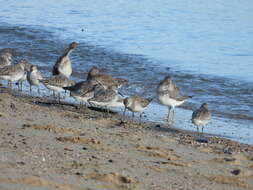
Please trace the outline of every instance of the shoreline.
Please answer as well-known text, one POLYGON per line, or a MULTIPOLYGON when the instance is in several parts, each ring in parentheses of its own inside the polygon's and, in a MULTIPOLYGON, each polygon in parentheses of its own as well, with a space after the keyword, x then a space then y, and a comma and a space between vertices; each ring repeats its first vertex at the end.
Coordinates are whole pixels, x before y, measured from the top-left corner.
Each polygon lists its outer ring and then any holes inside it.
POLYGON ((132 122, 125 117, 122 123, 122 116, 111 112, 107 118, 102 118, 103 113, 98 109, 80 108, 76 105, 69 103, 52 103, 48 98, 35 97, 13 90, 1 87, 0 92, 0 146, 0 189, 35 189, 39 188, 48 189, 113 189, 164 189, 253 189, 253 146, 218 137, 205 137, 196 141, 197 133, 169 127, 159 123, 150 122, 139 124, 132 122), (208 138, 208 142, 200 141, 208 138))

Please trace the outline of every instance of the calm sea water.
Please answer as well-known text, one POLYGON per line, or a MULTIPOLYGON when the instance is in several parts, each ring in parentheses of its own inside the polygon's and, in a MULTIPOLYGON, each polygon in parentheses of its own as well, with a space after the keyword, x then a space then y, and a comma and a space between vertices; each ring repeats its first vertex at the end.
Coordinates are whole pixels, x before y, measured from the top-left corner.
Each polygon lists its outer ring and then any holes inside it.
MULTIPOLYGON (((90 1, 74 0, 52 1, 48 0, 40 1, 17 1, 1 1, 0 16, 0 48, 11 47, 18 49, 20 57, 28 58, 33 64, 41 65, 45 76, 49 76, 53 64, 70 41, 76 41, 80 44, 71 56, 72 61, 75 72, 73 76, 77 81, 85 78, 85 72, 94 65, 104 68, 104 72, 130 80, 130 84, 121 90, 127 95, 138 94, 146 96, 154 96, 156 87, 160 80, 167 74, 171 74, 177 84, 185 94, 194 95, 194 98, 185 104, 182 109, 177 109, 175 126, 193 131, 194 129, 189 120, 193 109, 199 107, 201 103, 205 102, 209 103, 214 116, 212 123, 206 127, 206 132, 224 136, 246 143, 253 143, 253 4, 252 0, 228 0, 220 1, 210 0, 204 1, 200 0, 190 1, 160 0, 126 1, 98 0, 90 1)), ((147 110, 147 118, 153 121, 163 121, 166 116, 167 109, 154 102, 147 110)))

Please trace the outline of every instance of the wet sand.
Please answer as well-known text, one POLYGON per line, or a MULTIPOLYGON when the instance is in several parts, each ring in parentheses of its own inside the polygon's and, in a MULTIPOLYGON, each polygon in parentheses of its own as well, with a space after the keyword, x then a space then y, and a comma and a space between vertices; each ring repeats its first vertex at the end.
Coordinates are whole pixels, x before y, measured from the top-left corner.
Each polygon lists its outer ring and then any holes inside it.
POLYGON ((208 139, 208 142, 197 141, 199 138, 198 134, 174 129, 169 126, 155 123, 144 123, 140 125, 129 120, 116 113, 111 113, 104 118, 102 110, 83 108, 67 103, 58 104, 47 99, 34 97, 4 88, 0 88, 0 189, 9 190, 33 189, 90 190, 144 190, 163 190, 186 189, 199 190, 208 189, 212 190, 228 189, 232 190, 245 189, 253 189, 253 146, 242 144, 225 139, 214 137, 200 137, 204 140, 208 139))

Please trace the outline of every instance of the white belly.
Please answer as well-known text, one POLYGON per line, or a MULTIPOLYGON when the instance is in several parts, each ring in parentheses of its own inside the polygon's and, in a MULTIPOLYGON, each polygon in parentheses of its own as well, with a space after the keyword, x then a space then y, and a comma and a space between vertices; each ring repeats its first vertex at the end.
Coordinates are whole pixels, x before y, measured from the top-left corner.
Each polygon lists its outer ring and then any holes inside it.
POLYGON ((64 75, 68 78, 69 78, 72 73, 72 66, 70 61, 68 57, 65 61, 64 59, 65 64, 64 64, 59 67, 59 72, 64 75))
POLYGON ((0 78, 4 80, 8 80, 12 82, 20 80, 23 76, 23 73, 19 73, 21 74, 11 75, 4 75, 0 77, 0 78))
POLYGON ((145 108, 144 108, 138 104, 134 106, 131 110, 131 111, 136 112, 143 112, 145 108))
POLYGON ((166 106, 169 106, 173 108, 182 104, 186 101, 185 100, 181 101, 178 101, 169 97, 170 96, 167 95, 163 96, 158 96, 158 99, 160 103, 166 106))
POLYGON ((116 100, 112 101, 106 106, 111 107, 124 107, 124 105, 123 101, 119 101, 117 100, 115 101, 116 100))
POLYGON ((61 87, 54 86, 48 85, 46 85, 47 88, 54 91, 59 92, 63 91, 65 90, 61 87))
POLYGON ((76 101, 88 103, 88 99, 92 98, 93 96, 94 95, 90 96, 88 96, 82 97, 84 96, 71 95, 76 101))
POLYGON ((194 124, 198 126, 202 126, 206 125, 209 121, 210 120, 204 120, 194 119, 192 120, 193 124, 194 124))

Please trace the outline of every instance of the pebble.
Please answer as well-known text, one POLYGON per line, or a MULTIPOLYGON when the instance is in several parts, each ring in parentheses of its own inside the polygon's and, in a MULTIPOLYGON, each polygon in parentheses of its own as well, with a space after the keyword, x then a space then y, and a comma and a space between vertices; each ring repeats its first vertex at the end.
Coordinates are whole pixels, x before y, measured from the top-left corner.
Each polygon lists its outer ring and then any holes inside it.
POLYGON ((241 172, 241 170, 240 169, 236 169, 230 172, 235 175, 239 175, 241 172))

